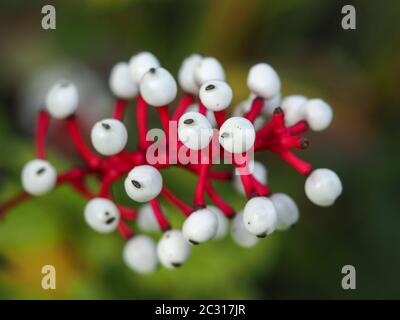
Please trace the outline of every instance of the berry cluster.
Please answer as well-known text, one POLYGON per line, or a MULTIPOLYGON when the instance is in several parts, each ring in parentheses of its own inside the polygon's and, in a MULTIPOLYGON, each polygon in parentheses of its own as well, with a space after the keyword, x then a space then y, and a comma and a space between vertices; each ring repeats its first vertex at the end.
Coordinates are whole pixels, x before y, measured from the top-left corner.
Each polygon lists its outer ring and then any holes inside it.
POLYGON ((173 113, 169 112, 168 107, 177 97, 177 84, 173 76, 161 66, 156 57, 147 51, 133 56, 128 63, 117 63, 112 70, 109 82, 111 90, 117 98, 112 117, 98 122, 92 128, 91 141, 96 153, 89 148, 82 137, 75 114, 78 104, 78 92, 73 83, 66 81, 57 82, 46 95, 45 107, 38 115, 36 138, 36 158, 25 165, 22 172, 22 184, 25 191, 0 207, 0 214, 30 196, 39 196, 47 193, 59 184, 69 184, 89 200, 84 210, 84 218, 89 226, 101 234, 117 230, 127 240, 123 252, 123 259, 130 268, 141 273, 148 273, 155 270, 159 262, 167 268, 178 268, 190 257, 192 246, 204 243, 212 239, 224 237, 228 231, 228 221, 232 218, 231 231, 233 239, 241 246, 250 247, 275 230, 285 230, 298 221, 299 213, 296 203, 287 195, 282 193, 271 194, 268 184, 266 167, 250 158, 254 151, 270 151, 276 153, 301 174, 306 176, 305 193, 312 202, 321 206, 331 206, 343 190, 338 175, 328 169, 316 169, 296 156, 291 149, 306 149, 309 144, 307 139, 297 136, 309 129, 316 131, 327 129, 332 120, 331 106, 319 99, 311 99, 298 95, 288 96, 281 101, 279 76, 271 66, 265 63, 256 64, 249 71, 247 81, 251 96, 234 108, 233 117, 227 118, 226 110, 232 102, 232 90, 225 80, 225 71, 217 59, 194 54, 184 60, 178 74, 178 82, 184 93, 173 113), (46 159, 46 136, 51 118, 66 121, 69 136, 85 162, 85 166, 59 174, 46 159), (190 171, 198 176, 193 204, 186 203, 164 185, 161 171, 173 165, 190 171), (249 199, 242 212, 238 213, 214 190, 213 183, 218 180, 232 181, 238 191, 249 199), (135 151, 125 151, 129 135, 122 121, 128 100, 136 98, 136 106, 138 145, 135 151), (124 186, 127 194, 132 200, 144 204, 138 211, 113 202, 111 191, 111 184, 124 177, 124 186), (148 132, 147 115, 148 105, 157 109, 165 136, 158 141, 149 141, 146 137, 148 132), (162 196, 186 216, 182 229, 172 229, 159 200, 162 196), (161 230, 163 234, 158 243, 146 235, 135 235, 126 222, 136 220, 139 228, 145 231, 161 230), (148 152, 155 142, 166 146, 163 163, 149 161, 148 152), (220 150, 217 160, 230 158, 233 170, 225 171, 214 169, 215 157, 212 148, 220 150), (171 152, 175 154, 188 151, 197 153, 196 162, 172 161, 171 152), (84 182, 90 176, 98 177, 100 184, 98 192, 91 191, 84 182), (171 123, 177 123, 177 132, 173 132, 171 123), (213 204, 207 205, 206 194, 213 204))

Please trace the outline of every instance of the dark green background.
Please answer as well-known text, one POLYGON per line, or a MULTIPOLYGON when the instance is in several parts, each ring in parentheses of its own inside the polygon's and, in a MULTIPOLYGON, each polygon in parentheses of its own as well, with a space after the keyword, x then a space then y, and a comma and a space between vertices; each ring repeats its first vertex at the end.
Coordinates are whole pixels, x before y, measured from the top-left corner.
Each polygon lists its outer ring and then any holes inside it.
MULTIPOLYGON (((281 75, 284 95, 298 93, 325 99, 332 105, 335 114, 332 126, 325 132, 307 134, 311 141, 311 148, 300 155, 316 167, 328 167, 340 174, 345 192, 332 208, 320 208, 313 205, 304 196, 304 179, 274 155, 264 154, 258 157, 268 166, 271 189, 291 194, 301 209, 301 220, 291 231, 274 234, 252 249, 240 249, 229 239, 195 248, 192 257, 182 269, 174 271, 161 270, 151 276, 140 276, 128 270, 121 261, 122 240, 116 235, 97 235, 84 224, 82 212, 85 201, 66 187, 14 209, 0 224, 0 298, 29 298, 188 298, 400 298, 400 213, 399 198, 400 186, 399 145, 400 1, 351 1, 357 11, 357 29, 346 31, 341 28, 341 7, 348 2, 334 0, 244 1, 170 1, 166 0, 134 1, 110 0, 56 1, 57 28, 54 32, 41 30, 41 1, 2 1, 0 7, 0 199, 4 200, 20 189, 19 173, 24 163, 33 157, 33 140, 20 118, 33 128, 35 120, 25 115, 20 102, 28 100, 23 86, 39 84, 33 75, 54 66, 76 64, 90 70, 105 89, 92 95, 104 95, 103 103, 112 111, 107 85, 109 70, 115 62, 127 59, 141 49, 156 53, 163 65, 175 74, 182 59, 193 52, 216 56, 224 64, 228 82, 233 86, 235 103, 247 97, 246 74, 249 67, 258 61, 268 61, 281 75), (57 291, 45 291, 40 288, 41 266, 52 263, 57 269, 57 291), (341 267, 347 264, 355 265, 357 272, 357 290, 347 292, 341 288, 341 267)), ((51 160, 61 169, 80 161, 69 148, 58 147, 66 142, 60 133, 51 139, 51 160)), ((165 173, 166 184, 189 200, 194 188, 195 178, 180 171, 165 173)), ((235 208, 240 209, 246 200, 233 193, 230 186, 220 184, 219 189, 235 208)), ((134 141, 134 116, 131 112, 125 120, 131 130, 130 141, 134 141)), ((183 221, 172 209, 169 215, 176 227, 183 221)), ((118 186, 114 192, 121 201, 127 200, 118 186)), ((96 112, 97 105, 81 105, 96 112)), ((76 76, 81 77, 79 67, 76 76)))

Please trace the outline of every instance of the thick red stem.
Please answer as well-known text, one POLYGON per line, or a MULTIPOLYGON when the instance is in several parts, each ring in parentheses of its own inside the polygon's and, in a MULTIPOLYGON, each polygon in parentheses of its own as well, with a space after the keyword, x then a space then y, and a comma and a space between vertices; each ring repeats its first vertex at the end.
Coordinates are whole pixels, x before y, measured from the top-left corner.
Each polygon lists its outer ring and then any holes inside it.
POLYGON ((153 210, 153 212, 159 225, 161 230, 164 231, 166 231, 170 229, 170 225, 167 219, 166 219, 158 202, 157 199, 152 199, 151 201, 150 199, 150 204, 153 210))
POLYGON ((249 121, 254 122, 254 121, 259 115, 263 107, 264 102, 262 98, 258 97, 256 97, 252 102, 252 104, 250 109, 246 114, 245 112, 244 117, 248 119, 249 121))
POLYGON ((194 99, 192 95, 187 94, 183 96, 179 102, 177 107, 174 113, 171 118, 171 121, 176 121, 185 113, 187 109, 194 101, 194 99))
POLYGON ((45 159, 46 157, 46 136, 48 132, 50 117, 47 111, 43 110, 39 112, 39 113, 37 121, 36 136, 36 157, 39 159, 45 159))
POLYGON ((115 103, 113 114, 113 117, 114 119, 122 121, 127 105, 127 101, 122 99, 118 99, 115 103))

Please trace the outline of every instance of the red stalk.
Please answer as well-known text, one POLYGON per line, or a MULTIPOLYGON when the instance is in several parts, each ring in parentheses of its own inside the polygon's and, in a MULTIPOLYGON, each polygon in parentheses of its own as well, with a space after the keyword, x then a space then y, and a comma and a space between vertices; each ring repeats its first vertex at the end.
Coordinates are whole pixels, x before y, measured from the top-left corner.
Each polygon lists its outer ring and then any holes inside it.
POLYGON ((127 101, 122 99, 117 99, 115 103, 113 114, 113 117, 114 119, 122 121, 127 105, 127 101))
POLYGON ((219 129, 226 120, 226 111, 224 110, 220 110, 222 111, 218 111, 214 112, 215 119, 216 119, 217 126, 219 129))
POLYGON ((37 121, 36 136, 36 157, 39 159, 45 159, 46 157, 46 136, 48 131, 49 125, 50 117, 47 111, 42 110, 39 113, 37 121))
POLYGON ((233 218, 235 214, 235 213, 234 209, 227 204, 218 194, 212 186, 212 184, 207 180, 205 185, 206 191, 210 198, 217 207, 223 212, 225 216, 229 218, 233 218))
POLYGON ((138 95, 137 100, 137 106, 136 111, 137 117, 138 139, 139 149, 144 150, 146 149, 147 143, 146 139, 147 131, 147 104, 144 100, 141 95, 138 95))
MULTIPOLYGON (((165 132, 166 137, 170 136, 169 135, 169 121, 168 106, 160 106, 162 107, 158 107, 157 109, 160 119, 162 126, 165 132)), ((168 143, 168 138, 167 141, 168 143)))
POLYGON ((193 104, 194 100, 193 96, 189 94, 185 94, 181 99, 179 102, 177 107, 174 113, 171 118, 171 121, 177 121, 186 111, 188 107, 192 104, 193 104))
POLYGON ((164 198, 169 201, 169 202, 175 206, 185 214, 183 215, 189 216, 193 210, 189 205, 175 195, 168 189, 165 187, 163 187, 162 192, 161 192, 164 198))
POLYGON ((170 226, 168 221, 165 217, 159 204, 157 200, 158 199, 152 199, 151 201, 150 199, 150 204, 153 210, 153 212, 162 231, 166 231, 170 229, 170 226))
POLYGON ((249 121, 254 122, 254 121, 259 115, 263 107, 264 102, 262 98, 258 97, 256 97, 252 102, 252 104, 250 109, 246 114, 245 112, 244 117, 248 119, 249 121))
POLYGON ((89 149, 84 141, 78 126, 75 115, 71 115, 67 120, 67 128, 71 138, 76 148, 80 154, 92 169, 96 167, 100 164, 100 158, 89 149))

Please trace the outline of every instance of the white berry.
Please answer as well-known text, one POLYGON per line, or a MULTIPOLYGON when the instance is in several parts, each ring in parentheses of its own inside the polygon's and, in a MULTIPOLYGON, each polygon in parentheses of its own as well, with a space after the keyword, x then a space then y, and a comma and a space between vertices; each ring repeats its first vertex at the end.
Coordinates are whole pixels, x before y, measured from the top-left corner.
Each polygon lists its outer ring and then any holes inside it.
POLYGON ((218 80, 211 80, 204 83, 201 87, 199 93, 199 97, 204 106, 208 109, 214 111, 220 111, 226 109, 230 104, 232 100, 233 95, 231 87, 224 81, 218 80))
POLYGON ((132 57, 129 62, 129 66, 131 75, 131 77, 138 87, 143 76, 148 70, 152 68, 156 68, 160 67, 160 64, 158 60, 152 53, 148 52, 142 52, 132 56, 132 57))
POLYGON ((175 80, 173 77, 166 69, 160 67, 158 68, 151 68, 142 78, 140 85, 140 92, 144 100, 150 105, 155 107, 159 107, 164 106, 169 104, 176 98, 177 92, 177 85, 175 80))
POLYGON ((336 173, 329 169, 315 169, 309 176, 306 181, 305 186, 305 190, 306 194, 310 201, 317 205, 322 206, 328 206, 332 205, 342 192, 342 184, 339 178, 336 173))
POLYGON ((241 117, 233 117, 226 120, 221 127, 219 133, 219 141, 223 148, 229 152, 234 153, 242 153, 247 151, 253 146, 255 139, 255 130, 253 125, 250 121, 245 118, 241 117))
POLYGON ((46 107, 51 116, 57 119, 64 119, 73 114, 74 114, 78 106, 79 101, 78 92, 76 86, 72 82, 63 80, 64 81, 60 81, 53 85, 47 94, 46 99, 46 107))
MULTIPOLYGON (((253 168, 253 172, 251 172, 255 179, 263 184, 267 184, 267 170, 265 166, 261 163, 256 161, 251 160, 249 164, 249 169, 253 168)), ((245 195, 245 191, 242 183, 241 176, 235 173, 234 178, 234 186, 237 191, 241 194, 245 195)))
POLYGON ((259 63, 250 68, 247 79, 247 84, 251 92, 260 97, 265 99, 269 99, 279 94, 281 85, 279 76, 273 68, 269 64, 263 63, 259 63))
POLYGON ((207 81, 212 80, 225 80, 225 73, 223 68, 220 62, 216 59, 212 57, 205 57, 207 58, 203 58, 199 63, 198 62, 195 68, 195 79, 198 85, 200 86, 207 81))
POLYGON ((84 214, 85 220, 90 227, 96 231, 100 233, 110 233, 116 229, 120 218, 119 211, 115 204, 111 201, 107 199, 103 198, 94 198, 88 202, 84 210, 84 214))
POLYGON ((284 112, 285 123, 287 127, 295 124, 300 121, 305 119, 305 108, 304 108, 307 101, 306 97, 302 95, 291 95, 286 97, 282 100, 282 102, 281 107, 284 112))
MULTIPOLYGON (((152 232, 156 231, 160 231, 160 228, 157 220, 155 216, 152 208, 150 204, 145 204, 139 208, 138 212, 137 223, 140 229, 144 231, 152 232)), ((161 206, 162 211, 166 214, 167 212, 163 206, 161 206)))
POLYGON ((105 119, 96 123, 92 129, 91 134, 91 140, 94 147, 100 154, 109 156, 117 154, 123 150, 127 144, 128 136, 127 130, 125 126, 121 121, 114 119, 105 119))
POLYGON ((270 199, 273 203, 277 213, 277 221, 276 230, 286 230, 298 221, 299 217, 299 211, 297 206, 293 199, 287 195, 283 193, 275 193, 270 196, 270 199))
POLYGON ((213 136, 213 130, 211 125, 207 118, 203 115, 197 112, 187 112, 180 117, 178 124, 178 136, 180 141, 187 147, 192 150, 199 150, 205 148, 210 142, 213 136))
POLYGON ((182 230, 183 235, 187 241, 194 245, 206 242, 213 238, 216 234, 218 226, 218 220, 216 215, 210 210, 205 208, 194 211, 185 221, 183 225, 182 230))
POLYGON ((53 189, 56 183, 57 179, 57 175, 56 171, 52 165, 48 161, 39 159, 35 159, 28 162, 24 167, 21 175, 22 185, 25 191, 30 194, 37 196, 42 195, 47 193, 53 189))
POLYGON ((109 81, 109 85, 113 94, 117 97, 123 99, 131 99, 137 96, 138 92, 138 88, 136 84, 133 80, 130 72, 128 63, 122 62, 116 64, 113 68, 111 72, 109 81))
POLYGON ((244 209, 243 220, 245 226, 248 231, 254 235, 258 237, 264 237, 270 234, 275 230, 277 222, 277 213, 275 208, 272 202, 269 198, 265 197, 254 197, 249 200, 246 204, 244 209))
POLYGON ((225 238, 226 235, 228 230, 228 220, 222 211, 218 208, 214 206, 210 205, 208 205, 207 208, 209 210, 215 214, 217 218, 218 222, 218 225, 215 237, 213 238, 216 239, 220 239, 225 238))
POLYGON ((158 265, 157 248, 156 244, 154 240, 147 236, 142 235, 138 235, 127 241, 124 247, 123 252, 123 259, 126 265, 133 270, 139 273, 146 274, 151 273, 155 271, 158 265))
POLYGON ((259 239, 254 235, 249 232, 246 228, 243 221, 243 212, 238 212, 234 218, 233 219, 231 227, 231 235, 233 239, 236 243, 242 247, 249 248, 254 246, 258 243, 259 239))
POLYGON ((152 166, 148 165, 142 165, 134 168, 130 171, 124 183, 125 189, 129 197, 134 200, 138 202, 147 202, 153 199, 159 195, 162 189, 163 182, 162 177, 160 173, 157 169, 152 166))
POLYGON ((191 253, 191 247, 188 242, 184 238, 180 230, 170 230, 165 232, 162 237, 159 241, 157 247, 157 253, 159 260, 163 266, 169 269, 179 268, 189 257, 191 253))
POLYGON ((331 107, 324 101, 320 99, 311 99, 304 105, 305 113, 305 117, 310 127, 314 131, 321 131, 326 129, 331 124, 333 117, 333 113, 331 107))
POLYGON ((186 58, 183 62, 179 70, 178 75, 178 80, 179 84, 183 91, 190 94, 196 95, 198 94, 199 86, 195 79, 195 71, 196 67, 201 61, 203 59, 201 55, 197 54, 193 54, 186 58))

